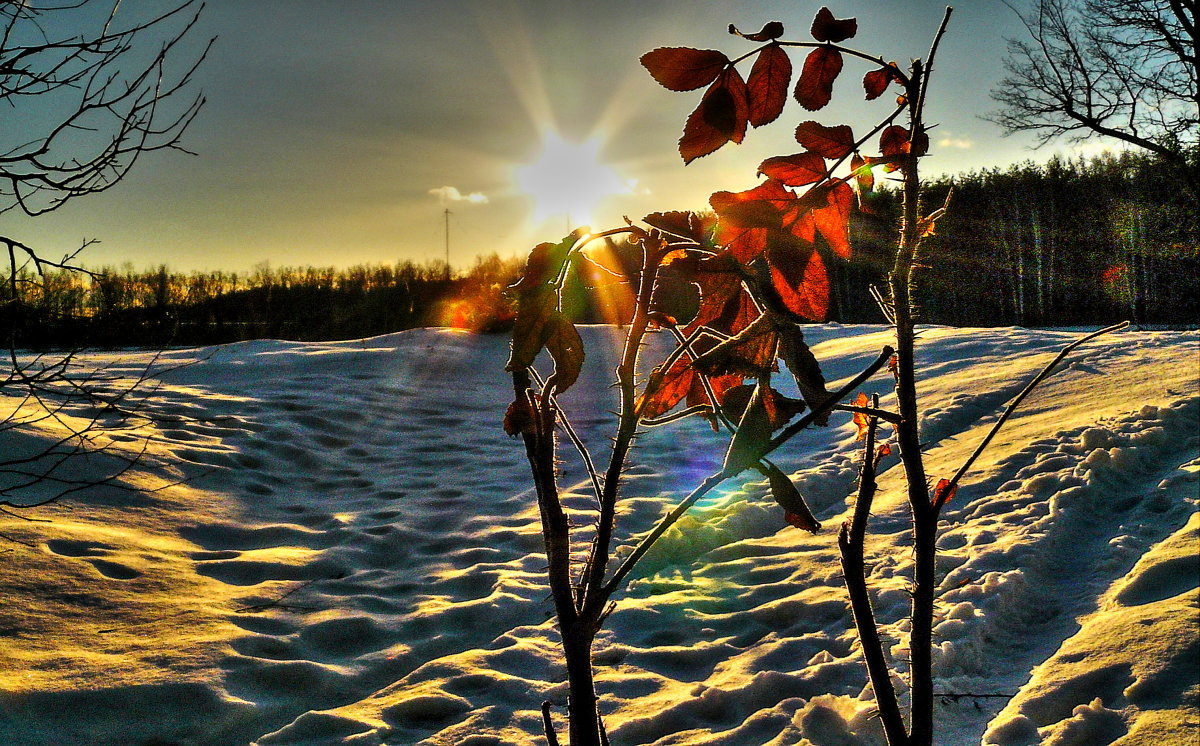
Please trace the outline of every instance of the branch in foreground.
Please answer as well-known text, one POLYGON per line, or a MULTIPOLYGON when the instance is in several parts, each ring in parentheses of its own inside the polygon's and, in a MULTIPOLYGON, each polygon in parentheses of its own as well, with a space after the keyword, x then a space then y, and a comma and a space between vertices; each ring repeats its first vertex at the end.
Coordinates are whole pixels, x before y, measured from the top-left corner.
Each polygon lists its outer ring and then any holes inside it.
MULTIPOLYGON (((698 501, 721 483, 746 469, 723 470, 707 478, 674 508, 634 549, 604 586, 604 594, 611 595, 658 539, 698 501)), ((885 346, 877 359, 844 386, 799 420, 788 427, 769 443, 756 461, 766 456, 821 416, 828 412, 886 364, 893 353, 893 348, 885 346)))

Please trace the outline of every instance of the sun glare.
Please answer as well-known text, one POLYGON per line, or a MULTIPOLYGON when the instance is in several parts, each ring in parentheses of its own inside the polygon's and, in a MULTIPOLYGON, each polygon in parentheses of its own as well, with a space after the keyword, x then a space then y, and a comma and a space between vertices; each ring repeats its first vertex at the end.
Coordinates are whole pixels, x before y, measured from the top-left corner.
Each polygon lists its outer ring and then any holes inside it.
POLYGON ((518 189, 532 198, 534 203, 533 220, 538 222, 560 217, 572 228, 591 223, 595 209, 601 200, 609 196, 632 193, 631 185, 623 180, 613 169, 601 163, 599 157, 600 143, 594 139, 579 144, 571 143, 554 134, 548 134, 537 161, 516 168, 515 179, 518 189))

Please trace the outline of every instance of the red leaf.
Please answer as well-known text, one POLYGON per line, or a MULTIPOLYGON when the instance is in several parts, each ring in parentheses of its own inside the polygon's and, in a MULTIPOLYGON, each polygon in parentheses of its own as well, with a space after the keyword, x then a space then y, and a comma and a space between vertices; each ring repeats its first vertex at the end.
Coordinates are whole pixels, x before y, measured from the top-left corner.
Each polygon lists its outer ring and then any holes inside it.
POLYGON ((835 49, 828 47, 819 47, 811 52, 806 59, 802 71, 795 88, 794 95, 797 101, 805 108, 812 111, 819 110, 830 102, 833 84, 843 66, 842 55, 835 49))
POLYGON ((829 189, 827 206, 813 209, 812 213, 816 228, 834 252, 843 258, 850 258, 851 248, 849 241, 849 220, 854 199, 853 189, 842 181, 829 189))
POLYGON ((880 136, 880 146, 881 154, 885 157, 890 157, 900 155, 906 152, 904 146, 909 142, 909 132, 905 127, 898 125, 892 125, 883 130, 880 136))
POLYGON ((935 508, 939 509, 953 498, 957 489, 957 484, 951 489, 949 480, 944 478, 939 481, 935 487, 933 495, 933 503, 935 508))
POLYGON ((818 11, 811 28, 812 35, 817 41, 837 43, 853 37, 857 31, 857 22, 855 18, 845 19, 835 19, 827 7, 823 7, 818 11))
POLYGON ((747 80, 749 107, 749 123, 755 127, 763 126, 775 120, 781 113, 785 102, 792 74, 792 65, 787 52, 777 45, 771 45, 764 48, 758 55, 747 80))
POLYGON ((874 176, 869 165, 862 157, 856 154, 851 160, 851 166, 855 179, 855 184, 861 200, 861 196, 872 191, 874 187, 874 176))
POLYGON ((688 357, 684 354, 666 371, 656 371, 651 374, 648 383, 637 404, 637 410, 642 418, 652 418, 662 415, 678 404, 688 393, 692 386, 696 374, 688 357))
POLYGON ((821 527, 820 524, 811 519, 811 515, 798 514, 790 512, 785 512, 784 518, 787 523, 792 526, 815 534, 819 532, 821 527))
POLYGON ((784 27, 782 23, 778 21, 770 21, 764 25, 759 32, 748 34, 741 32, 735 25, 731 24, 728 27, 729 33, 742 37, 750 41, 761 42, 770 41, 778 38, 784 34, 784 27))
POLYGON ((679 142, 679 152, 686 163, 711 153, 730 141, 741 143, 747 130, 749 112, 746 84, 735 68, 729 68, 722 72, 706 92, 699 105, 692 113, 685 124, 683 135, 679 142))
POLYGON ((503 422, 505 433, 512 436, 534 432, 536 415, 533 407, 527 399, 523 398, 512 401, 506 411, 503 422))
POLYGON ((689 48, 658 48, 643 55, 640 59, 641 63, 658 83, 671 90, 678 91, 694 90, 709 84, 716 79, 730 62, 724 53, 713 50, 701 50, 689 48))
POLYGON ((766 248, 769 232, 783 227, 781 214, 796 197, 777 180, 769 179, 757 187, 740 193, 717 192, 710 196, 710 203, 719 218, 714 238, 718 245, 726 247, 739 262, 750 263, 766 248))
POLYGON ((828 127, 817 122, 809 120, 802 123, 797 127, 795 135, 798 142, 806 148, 829 160, 838 160, 851 153, 855 143, 852 129, 847 125, 828 127))
POLYGON ((788 186, 802 186, 819 181, 826 176, 826 165, 824 159, 816 153, 810 152, 805 152, 788 156, 778 156, 766 159, 759 165, 759 172, 788 186))
POLYGON ((893 79, 893 75, 890 69, 886 68, 881 69, 869 72, 864 75, 863 84, 866 94, 866 100, 873 100, 883 94, 893 79))
POLYGON ((812 321, 823 322, 827 316, 829 303, 829 283, 826 270, 819 254, 815 251, 810 252, 806 258, 800 258, 793 252, 781 250, 771 252, 770 261, 772 285, 788 309, 795 314, 812 321), (803 267, 798 263, 804 261, 803 267))

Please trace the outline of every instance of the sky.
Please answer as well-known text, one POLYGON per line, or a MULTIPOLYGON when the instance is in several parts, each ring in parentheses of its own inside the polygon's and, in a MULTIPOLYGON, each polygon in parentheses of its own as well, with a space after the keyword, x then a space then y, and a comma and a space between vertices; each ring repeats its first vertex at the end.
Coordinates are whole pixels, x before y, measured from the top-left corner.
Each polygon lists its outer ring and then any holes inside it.
MULTIPOLYGON (((259 264, 330 266, 445 258, 448 218, 450 263, 460 269, 485 254, 522 255, 537 242, 556 239, 580 223, 606 228, 657 210, 704 209, 710 192, 752 188, 758 163, 767 156, 797 152, 793 127, 804 119, 869 126, 889 108, 885 102, 864 103, 857 83, 868 69, 848 61, 829 107, 813 114, 791 101, 778 121, 685 167, 675 148, 683 124, 702 92, 677 93, 658 87, 638 62, 642 53, 659 46, 690 46, 739 54, 755 46, 726 32, 729 23, 750 31, 773 19, 785 23, 785 39, 807 40, 810 20, 823 3, 611 0, 209 0, 194 34, 217 39, 195 80, 208 101, 182 141, 195 155, 160 151, 141 159, 121 184, 34 219, 0 214, 0 231, 55 255, 96 238, 82 258, 89 266, 122 265, 243 271, 259 264), (592 209, 572 209, 536 192, 539 159, 548 147, 561 160, 583 154, 576 180, 607 193, 592 209)), ((924 170, 931 175, 995 167, 1075 150, 1068 143, 1033 151, 1031 137, 1008 136, 980 116, 996 107, 987 94, 1002 79, 1005 39, 1023 33, 1017 15, 1000 0, 962 0, 939 52, 926 118, 938 124, 924 170)), ((836 17, 858 17, 860 30, 851 45, 902 62, 925 55, 946 5, 922 0, 826 1, 836 17)), ((124 0, 120 12, 138 13, 138 2, 124 0)))

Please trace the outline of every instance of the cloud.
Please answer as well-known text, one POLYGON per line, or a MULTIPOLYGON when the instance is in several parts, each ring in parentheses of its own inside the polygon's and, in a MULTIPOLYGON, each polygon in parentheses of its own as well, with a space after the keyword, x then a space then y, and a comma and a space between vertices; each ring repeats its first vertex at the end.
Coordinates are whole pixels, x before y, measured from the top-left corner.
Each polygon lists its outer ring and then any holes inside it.
POLYGON ((473 204, 485 204, 489 201, 487 196, 481 192, 473 192, 464 195, 459 189, 453 186, 444 186, 428 190, 428 194, 438 197, 439 201, 444 205, 454 202, 467 202, 473 204))
POLYGON ((974 147, 974 141, 966 137, 946 136, 939 139, 936 144, 938 148, 949 148, 967 150, 974 147))

